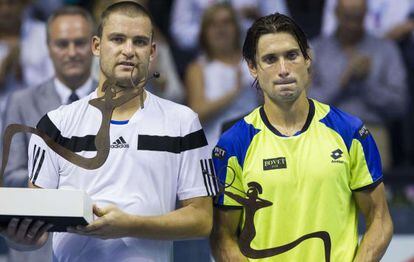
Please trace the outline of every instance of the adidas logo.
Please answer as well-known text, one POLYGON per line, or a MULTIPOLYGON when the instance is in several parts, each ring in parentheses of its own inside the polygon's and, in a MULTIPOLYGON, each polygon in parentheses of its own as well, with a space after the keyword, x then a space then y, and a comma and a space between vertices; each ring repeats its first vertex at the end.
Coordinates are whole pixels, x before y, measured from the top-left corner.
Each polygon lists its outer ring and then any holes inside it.
POLYGON ((126 142, 122 136, 120 136, 116 141, 112 143, 111 148, 129 148, 129 144, 126 142))

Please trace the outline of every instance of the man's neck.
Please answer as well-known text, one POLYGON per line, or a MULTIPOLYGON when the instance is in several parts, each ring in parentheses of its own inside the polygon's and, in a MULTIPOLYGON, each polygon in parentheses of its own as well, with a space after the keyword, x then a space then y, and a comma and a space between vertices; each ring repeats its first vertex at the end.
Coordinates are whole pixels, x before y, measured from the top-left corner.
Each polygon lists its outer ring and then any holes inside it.
MULTIPOLYGON (((112 120, 122 121, 127 120, 129 120, 141 107, 141 102, 140 95, 138 95, 126 103, 120 106, 115 108, 112 115, 112 120)), ((98 97, 104 96, 104 92, 102 90, 103 82, 105 81, 100 81, 97 92, 98 97)), ((116 95, 115 98, 117 98, 123 95, 124 93, 123 91, 119 91, 116 95)), ((142 96, 143 94, 143 101, 145 101, 147 97, 147 93, 144 89, 142 96)))
POLYGON ((79 88, 85 84, 88 80, 89 79, 89 75, 86 76, 77 78, 72 80, 68 80, 61 77, 57 76, 57 78, 60 82, 73 91, 77 90, 79 88))
POLYGON ((287 136, 291 136, 302 130, 306 122, 309 113, 310 105, 305 93, 302 93, 298 99, 292 102, 281 103, 277 103, 267 98, 265 98, 264 110, 269 121, 271 125, 277 129, 280 133, 287 136))

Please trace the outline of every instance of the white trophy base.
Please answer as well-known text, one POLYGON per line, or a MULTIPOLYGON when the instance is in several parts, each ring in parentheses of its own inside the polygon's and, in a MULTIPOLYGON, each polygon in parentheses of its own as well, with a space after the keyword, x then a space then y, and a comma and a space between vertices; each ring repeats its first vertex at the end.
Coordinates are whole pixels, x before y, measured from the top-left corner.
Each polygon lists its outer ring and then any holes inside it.
POLYGON ((34 220, 40 220, 55 225, 48 231, 53 232, 65 232, 68 226, 86 225, 93 221, 93 203, 90 197, 84 191, 78 190, 48 189, 12 188, 0 188, 0 225, 6 226, 12 218, 30 218, 34 220))

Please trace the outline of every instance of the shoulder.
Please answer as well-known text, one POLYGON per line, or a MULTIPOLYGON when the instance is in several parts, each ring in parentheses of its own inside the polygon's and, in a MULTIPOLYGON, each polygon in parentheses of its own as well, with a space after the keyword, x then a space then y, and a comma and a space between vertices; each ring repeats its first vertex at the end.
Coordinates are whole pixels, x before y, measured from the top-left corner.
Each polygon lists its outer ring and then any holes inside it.
POLYGON ((60 130, 63 128, 63 123, 69 123, 72 121, 68 121, 82 116, 84 111, 88 108, 89 104, 89 100, 90 100, 93 93, 79 100, 67 105, 62 105, 58 107, 58 108, 48 112, 39 122, 37 128, 42 129, 42 127, 53 125, 60 130))
POLYGON ((9 106, 14 107, 15 107, 21 104, 21 102, 31 100, 33 96, 34 90, 27 88, 28 89, 19 90, 11 94, 9 100, 10 101, 9 106))
POLYGON ((353 139, 359 135, 363 136, 366 131, 363 123, 361 119, 353 115, 343 111, 331 105, 326 105, 314 100, 316 106, 316 110, 319 110, 319 115, 322 116, 319 121, 327 127, 334 130, 336 132, 342 137, 348 149, 350 148, 353 139))
POLYGON ((154 102, 154 103, 158 108, 164 116, 169 118, 179 120, 181 123, 189 121, 193 121, 194 119, 198 119, 198 115, 193 110, 186 106, 157 96, 151 93, 150 95, 154 102))
POLYGON ((46 89, 50 88, 53 84, 53 80, 49 80, 35 87, 26 88, 21 90, 19 90, 11 94, 11 97, 14 101, 25 100, 25 101, 30 100, 39 95, 39 93, 43 93, 46 89))
POLYGON ((311 48, 315 50, 318 50, 327 46, 331 44, 335 41, 332 37, 328 36, 319 36, 312 40, 311 41, 311 48))
POLYGON ((390 39, 382 38, 367 33, 365 37, 365 40, 369 47, 371 51, 375 51, 381 54, 387 55, 386 54, 388 53, 384 50, 390 51, 388 50, 398 50, 398 47, 396 43, 390 39))
POLYGON ((253 125, 248 123, 245 118, 243 118, 237 122, 228 130, 222 135, 220 141, 224 143, 231 143, 235 141, 251 140, 260 130, 256 129, 253 125))
POLYGON ((45 94, 47 95, 48 91, 47 89, 51 88, 51 85, 53 85, 52 80, 49 80, 36 87, 31 88, 27 88, 13 92, 10 96, 9 101, 9 106, 16 108, 14 107, 24 106, 33 101, 38 97, 45 94))
POLYGON ((252 120, 258 116, 259 112, 259 107, 249 114, 235 123, 232 127, 222 134, 217 145, 218 147, 225 148, 230 151, 234 154, 239 154, 239 153, 247 151, 253 139, 260 131, 260 129, 255 127, 252 123, 252 120))

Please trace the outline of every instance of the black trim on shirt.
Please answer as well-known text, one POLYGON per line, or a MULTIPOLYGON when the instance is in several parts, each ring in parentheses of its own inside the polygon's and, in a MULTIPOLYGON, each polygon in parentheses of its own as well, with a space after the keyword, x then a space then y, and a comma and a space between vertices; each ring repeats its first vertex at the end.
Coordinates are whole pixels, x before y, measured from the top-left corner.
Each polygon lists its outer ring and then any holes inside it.
POLYGON ((30 178, 28 179, 32 180, 34 173, 34 169, 36 165, 37 159, 39 157, 40 151, 40 147, 38 148, 36 144, 33 149, 33 153, 32 160, 33 158, 32 172, 30 172, 30 178))
POLYGON ((243 208, 243 206, 237 206, 225 205, 215 204, 214 202, 213 206, 216 208, 223 210, 242 210, 243 208))
POLYGON ((41 130, 54 140, 57 143, 69 150, 73 152, 90 151, 97 151, 95 144, 95 135, 87 135, 83 137, 72 136, 71 138, 67 138, 62 136, 60 131, 54 124, 47 115, 44 115, 37 125, 37 129, 41 130))
POLYGON ((42 154, 38 165, 32 181, 33 185, 35 183, 38 177, 39 173, 44 161, 45 155, 45 150, 42 150, 42 154))
POLYGON ((198 148, 203 147, 207 145, 207 140, 205 136, 204 131, 201 129, 182 137, 160 136, 142 135, 138 135, 138 143, 137 150, 161 151, 175 153, 180 153, 189 150, 198 148))
POLYGON ((214 195, 216 195, 219 191, 218 179, 215 173, 215 171, 213 161, 212 159, 208 159, 209 164, 211 172, 212 172, 212 176, 209 178, 212 179, 212 182, 214 186, 214 191, 215 189, 214 195))
POLYGON ((363 186, 363 187, 352 190, 354 192, 358 192, 367 190, 376 188, 377 186, 383 182, 383 178, 381 178, 379 179, 373 183, 366 186, 363 186))
MULTIPOLYGON (((305 123, 303 127, 299 132, 294 135, 299 134, 300 134, 306 131, 309 127, 314 116, 315 112, 315 107, 314 102, 310 99, 308 99, 309 103, 309 110, 307 118, 305 123)), ((270 122, 268 119, 263 106, 260 109, 260 115, 262 120, 268 128, 270 130, 275 134, 278 136, 286 137, 286 135, 284 135, 277 130, 270 122)))
POLYGON ((208 178, 207 176, 208 174, 205 166, 204 163, 205 160, 201 159, 200 158, 200 163, 203 174, 203 178, 205 187, 207 192, 208 197, 209 196, 213 195, 210 193, 210 189, 207 182, 208 178))
POLYGON ((33 176, 35 172, 35 168, 41 149, 40 147, 37 147, 37 145, 35 145, 33 151, 33 157, 32 155, 33 162, 31 174, 29 179, 32 180, 33 176))

